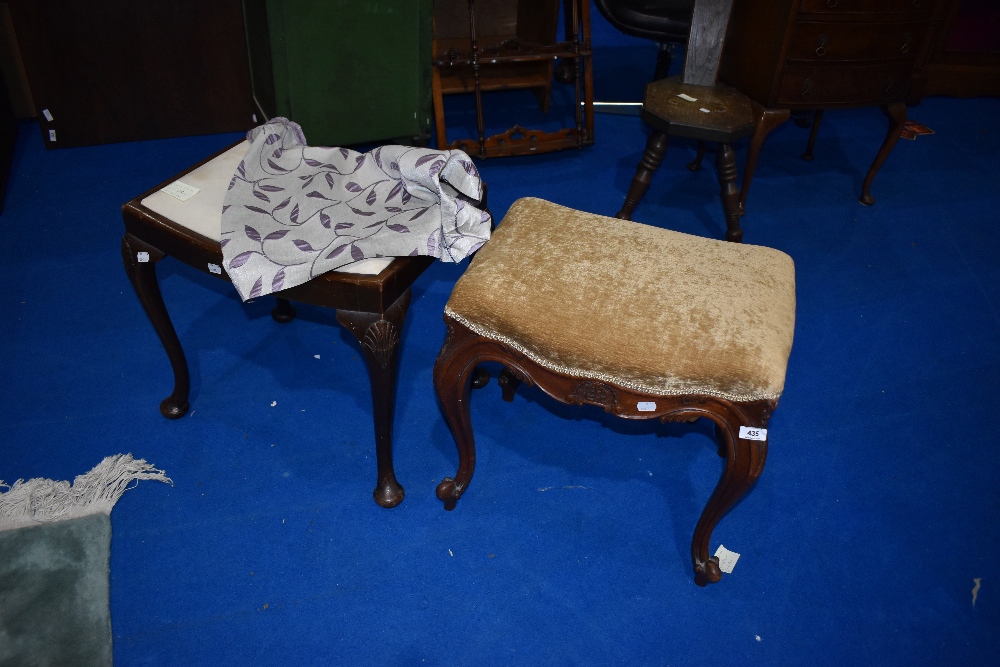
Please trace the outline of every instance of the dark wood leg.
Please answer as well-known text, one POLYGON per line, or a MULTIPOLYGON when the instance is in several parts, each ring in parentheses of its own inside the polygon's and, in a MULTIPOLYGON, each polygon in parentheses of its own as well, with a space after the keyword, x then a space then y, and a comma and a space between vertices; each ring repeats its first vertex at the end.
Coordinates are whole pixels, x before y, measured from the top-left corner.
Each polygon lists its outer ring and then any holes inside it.
POLYGON ((337 320, 358 339, 364 353, 371 383, 376 446, 377 470, 377 485, 373 495, 378 504, 387 508, 395 507, 403 500, 404 491, 395 478, 392 453, 392 438, 398 350, 404 320, 412 293, 408 289, 382 314, 341 310, 337 311, 337 320))
POLYGON ((867 206, 874 204, 875 200, 870 193, 870 188, 872 181, 892 150, 899 138, 907 118, 907 110, 904 102, 900 101, 883 106, 882 110, 890 121, 888 133, 864 180, 860 199, 860 203, 867 206))
MULTIPOLYGON (((576 65, 573 58, 561 58, 558 62, 555 69, 555 80, 564 84, 570 84, 576 82, 576 65)), ((576 33, 574 4, 575 0, 564 0, 563 5, 564 31, 564 35, 567 40, 576 33)))
POLYGON ((179 419, 189 410, 190 376, 184 352, 163 301, 156 275, 155 264, 165 256, 162 252, 127 234, 123 237, 121 246, 124 267, 138 298, 166 352, 174 372, 174 388, 171 394, 160 403, 160 413, 170 419, 179 419), (143 261, 139 261, 138 253, 144 253, 143 261))
POLYGON ((654 130, 647 141, 646 147, 630 186, 623 205, 616 217, 625 220, 631 220, 631 216, 635 208, 648 189, 652 175, 661 164, 667 148, 668 138, 665 133, 654 130))
POLYGON ((798 127, 803 128, 810 127, 812 122, 810 110, 800 109, 791 112, 791 117, 793 121, 798 127))
POLYGON ((814 113, 807 145, 805 152, 801 155, 801 159, 808 161, 811 161, 815 158, 813 152, 819 129, 823 118, 824 110, 822 109, 817 109, 814 113))
POLYGON ((767 443, 739 438, 739 426, 744 425, 766 428, 767 420, 763 415, 755 417, 752 423, 743 422, 737 414, 732 414, 724 421, 717 421, 717 434, 726 448, 726 463, 724 472, 701 515, 695 529, 692 544, 692 557, 695 573, 695 583, 700 586, 720 581, 722 575, 717 558, 708 554, 713 530, 724 515, 751 487, 762 472, 766 457, 767 443))
POLYGON ((472 389, 480 389, 488 385, 490 380, 490 372, 484 367, 477 367, 474 372, 472 382, 472 389))
POLYGON ((699 141, 695 159, 686 166, 690 171, 695 172, 700 170, 706 150, 706 141, 699 141))
POLYGON ((549 87, 541 87, 532 89, 538 103, 540 111, 544 114, 548 113, 550 105, 550 91, 549 87))
POLYGON ((725 433, 716 422, 714 426, 714 430, 717 448, 718 457, 724 458, 727 456, 728 446, 725 433))
POLYGON ((743 234, 740 228, 739 193, 736 187, 737 169, 735 159, 735 153, 729 144, 720 144, 717 153, 717 170, 721 191, 721 195, 727 228, 726 235, 727 241, 741 243, 743 234))
POLYGON ((755 128, 748 147, 745 170, 739 198, 739 209, 740 215, 745 214, 745 204, 761 149, 769 133, 790 118, 790 109, 767 109, 758 105, 754 104, 754 109, 756 117, 755 128))
POLYGON ((436 489, 436 495, 444 504, 444 508, 449 511, 454 510, 459 499, 471 481, 475 467, 475 441, 471 422, 470 401, 472 379, 479 357, 475 350, 475 344, 468 342, 476 337, 457 331, 450 321, 446 319, 448 331, 445 343, 436 360, 433 372, 434 386, 444 417, 450 428, 455 439, 459 458, 459 465, 455 477, 445 477, 436 489))
POLYGON ((273 319, 277 322, 282 323, 286 323, 290 322, 294 319, 296 312, 290 301, 279 297, 280 298, 276 298, 276 305, 271 314, 273 319))
POLYGON ((674 48, 673 44, 667 43, 660 43, 653 76, 654 81, 669 77, 670 68, 672 61, 674 48))
POLYGON ((443 108, 443 95, 440 80, 440 73, 437 65, 432 65, 432 96, 437 146, 439 150, 447 150, 447 137, 445 120, 443 108))
POLYGON ((510 370, 505 367, 501 372, 498 379, 498 383, 502 391, 502 399, 507 402, 512 402, 514 398, 517 388, 521 384, 521 380, 514 375, 510 370))

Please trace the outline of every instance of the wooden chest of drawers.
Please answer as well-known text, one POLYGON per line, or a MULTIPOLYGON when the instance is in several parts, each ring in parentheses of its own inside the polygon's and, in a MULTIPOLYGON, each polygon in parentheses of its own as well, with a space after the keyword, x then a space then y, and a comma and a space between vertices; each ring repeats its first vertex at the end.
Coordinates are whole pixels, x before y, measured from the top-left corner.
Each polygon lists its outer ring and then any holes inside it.
MULTIPOLYGON (((862 202, 873 203, 867 192, 870 181, 897 139, 906 115, 903 102, 917 63, 929 45, 938 2, 931 0, 735 0, 719 74, 719 79, 740 89, 760 106, 758 128, 750 147, 741 204, 745 199, 755 162, 766 134, 787 118, 791 109, 818 109, 820 119, 825 108, 881 105, 891 120, 890 132, 866 180, 862 202)), ((816 125, 807 154, 810 158, 816 125)))

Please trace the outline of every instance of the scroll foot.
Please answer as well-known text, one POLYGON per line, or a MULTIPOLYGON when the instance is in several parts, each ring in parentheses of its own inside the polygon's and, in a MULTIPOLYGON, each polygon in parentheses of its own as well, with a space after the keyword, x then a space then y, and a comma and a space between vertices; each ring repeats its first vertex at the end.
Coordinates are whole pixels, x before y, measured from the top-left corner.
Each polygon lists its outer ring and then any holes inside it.
POLYGON ((716 583, 720 581, 722 576, 717 557, 713 556, 704 563, 695 566, 695 582, 698 586, 703 587, 710 583, 716 583))

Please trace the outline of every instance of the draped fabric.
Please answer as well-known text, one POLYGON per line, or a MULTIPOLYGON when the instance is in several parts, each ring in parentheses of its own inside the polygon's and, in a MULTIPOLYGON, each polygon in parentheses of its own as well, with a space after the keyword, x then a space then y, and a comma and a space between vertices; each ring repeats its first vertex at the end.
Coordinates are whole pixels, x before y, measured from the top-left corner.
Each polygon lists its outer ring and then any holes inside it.
POLYGON ((403 146, 384 146, 363 154, 343 148, 308 147, 298 124, 278 117, 248 132, 249 151, 235 172, 224 201, 222 217, 222 246, 225 269, 244 300, 296 286, 324 273, 366 258, 426 255, 450 262, 460 262, 489 239, 491 223, 489 213, 476 207, 484 192, 480 177, 470 158, 462 150, 436 150, 403 146))

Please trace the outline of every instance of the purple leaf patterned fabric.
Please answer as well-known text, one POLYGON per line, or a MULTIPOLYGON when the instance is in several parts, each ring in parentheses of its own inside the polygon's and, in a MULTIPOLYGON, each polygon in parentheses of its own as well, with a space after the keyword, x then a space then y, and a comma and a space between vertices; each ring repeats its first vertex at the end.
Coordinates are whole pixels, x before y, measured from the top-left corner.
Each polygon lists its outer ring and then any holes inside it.
POLYGON ((384 146, 364 155, 344 148, 308 147, 300 127, 288 119, 276 118, 247 133, 250 149, 234 175, 224 202, 222 218, 223 261, 227 272, 244 300, 298 285, 326 272, 365 258, 428 255, 449 262, 460 262, 490 238, 490 215, 462 197, 478 202, 482 196, 482 182, 470 158, 463 151, 426 149, 403 146, 384 146))

